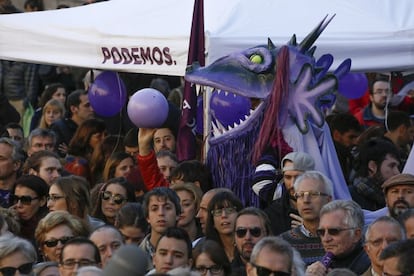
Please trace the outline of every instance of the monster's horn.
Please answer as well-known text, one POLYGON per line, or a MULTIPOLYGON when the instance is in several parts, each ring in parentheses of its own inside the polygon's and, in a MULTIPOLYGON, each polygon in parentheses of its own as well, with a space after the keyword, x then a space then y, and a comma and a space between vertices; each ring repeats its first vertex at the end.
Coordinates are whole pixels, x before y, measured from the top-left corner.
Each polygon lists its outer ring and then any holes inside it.
POLYGON ((276 47, 273 43, 271 39, 269 37, 268 39, 268 49, 271 50, 275 49, 276 47))
POLYGON ((325 17, 312 32, 307 35, 303 40, 298 47, 300 52, 304 53, 313 45, 316 40, 335 16, 335 13, 333 16, 326 21, 326 20, 328 16, 327 14, 325 17))
POLYGON ((293 35, 288 43, 288 45, 297 46, 296 36, 294 33, 293 35))

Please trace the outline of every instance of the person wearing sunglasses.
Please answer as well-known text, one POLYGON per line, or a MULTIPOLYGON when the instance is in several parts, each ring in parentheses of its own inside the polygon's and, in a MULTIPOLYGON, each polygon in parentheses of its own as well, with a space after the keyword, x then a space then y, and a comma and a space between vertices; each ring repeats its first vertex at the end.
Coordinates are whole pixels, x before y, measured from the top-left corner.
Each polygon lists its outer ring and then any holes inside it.
POLYGON ((326 253, 331 252, 330 262, 317 261, 307 267, 306 273, 313 275, 326 275, 329 269, 338 268, 347 268, 359 275, 363 274, 369 267, 371 263, 363 248, 362 241, 362 233, 364 225, 364 215, 360 206, 355 202, 351 200, 334 200, 323 206, 320 212, 319 226, 316 232, 320 238, 326 253))
POLYGON ((35 240, 34 235, 36 227, 41 218, 42 218, 47 214, 46 199, 49 187, 43 179, 34 175, 26 175, 28 176, 23 176, 16 180, 15 184, 12 191, 11 201, 13 205, 13 207, 16 211, 20 220, 20 224, 21 228, 20 232, 20 236, 34 242, 35 240))
POLYGON ((247 276, 290 276, 294 270, 293 257, 294 259, 294 250, 290 244, 281 238, 273 236, 269 236, 262 239, 255 245, 251 254, 250 261, 246 265, 246 270, 247 276))
POLYGON ((37 244, 44 261, 49 261, 58 262, 61 254, 61 250, 64 244, 71 239, 78 236, 88 237, 89 233, 89 229, 81 219, 68 213, 65 211, 53 211, 40 220, 35 232, 36 244, 37 244))
POLYGON ((18 273, 17 275, 34 275, 33 269, 33 265, 36 261, 37 258, 35 249, 31 243, 25 239, 14 236, 10 234, 7 234, 0 237, 0 275, 15 275, 18 273))
POLYGON ((318 237, 317 232, 318 226, 319 228, 320 211, 323 206, 332 200, 333 196, 333 184, 325 175, 317 171, 307 171, 296 179, 294 184, 295 194, 299 214, 303 220, 303 224, 285 232, 279 236, 289 242, 292 246, 298 250, 302 257, 306 265, 308 265, 320 259, 325 255, 325 251, 322 245, 320 237, 318 237))
POLYGON ((198 271, 201 276, 207 275, 222 276, 239 275, 241 274, 232 273, 232 269, 231 265, 223 248, 216 241, 210 240, 205 239, 200 241, 193 250, 193 270, 198 271))
POLYGON ((231 264, 233 273, 238 272, 237 274, 241 275, 245 275, 245 266, 247 262, 249 262, 254 245, 263 238, 272 234, 269 218, 263 210, 253 207, 246 207, 240 211, 237 215, 235 223, 235 236, 234 236, 236 248, 235 249, 235 257, 231 264))
POLYGON ((101 186, 97 184, 95 187, 98 192, 98 196, 97 201, 92 212, 92 216, 99 219, 103 221, 107 224, 114 225, 116 216, 121 207, 128 202, 135 202, 135 193, 134 189, 131 184, 128 183, 125 178, 121 177, 117 178, 113 178, 109 180, 101 186))
POLYGON ((206 239, 211 239, 216 241, 223 247, 230 262, 234 259, 234 233, 235 229, 234 227, 237 214, 243 207, 242 203, 238 197, 230 190, 228 191, 222 191, 216 194, 211 200, 208 206, 208 214, 206 226, 206 239))
POLYGON ((98 248, 96 246, 90 239, 83 237, 75 237, 67 242, 63 247, 61 253, 59 263, 59 271, 61 276, 71 276, 76 275, 78 269, 82 267, 89 266, 94 266, 101 267, 101 260, 98 248))

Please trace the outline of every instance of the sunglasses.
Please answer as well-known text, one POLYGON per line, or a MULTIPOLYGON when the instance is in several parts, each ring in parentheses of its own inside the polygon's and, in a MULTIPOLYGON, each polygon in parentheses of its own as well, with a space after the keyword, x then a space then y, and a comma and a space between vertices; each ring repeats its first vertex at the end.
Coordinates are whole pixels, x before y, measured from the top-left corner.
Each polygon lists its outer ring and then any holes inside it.
POLYGON ((12 200, 13 204, 16 204, 20 201, 21 204, 26 205, 30 205, 33 200, 39 199, 39 197, 23 196, 12 195, 11 198, 11 202, 12 200))
POLYGON ((226 215, 232 214, 238 211, 236 209, 235 207, 224 207, 226 208, 215 209, 211 211, 211 214, 216 217, 218 217, 222 215, 224 211, 226 215))
POLYGON ((87 266, 96 265, 96 262, 92 260, 86 259, 75 260, 73 259, 69 259, 64 261, 60 264, 66 269, 72 269, 77 265, 79 266, 77 267, 82 267, 87 266))
POLYGON ((25 263, 18 267, 4 267, 0 268, 0 272, 1 272, 3 276, 11 276, 15 275, 16 271, 19 271, 20 274, 30 274, 32 271, 33 267, 33 263, 25 263))
POLYGON ((281 271, 274 271, 264 267, 257 265, 253 263, 250 263, 256 268, 257 276, 267 276, 271 275, 276 276, 289 276, 292 274, 287 272, 281 271))
POLYGON ((58 242, 59 242, 63 245, 73 238, 74 237, 65 236, 67 237, 63 237, 59 239, 54 239, 46 241, 44 241, 44 245, 46 245, 46 247, 50 247, 49 248, 57 246, 58 242))
POLYGON ((297 199, 304 199, 305 197, 308 198, 312 199, 316 199, 322 196, 330 196, 327 194, 322 192, 312 191, 301 191, 303 192, 298 192, 294 194, 294 197, 297 199))
POLYGON ((322 237, 324 236, 326 232, 330 235, 332 236, 336 236, 340 234, 342 232, 347 230, 351 230, 355 229, 354 227, 352 228, 335 228, 321 229, 317 229, 316 232, 318 236, 322 237))
POLYGON ((111 192, 107 191, 103 192, 102 192, 101 196, 102 200, 108 201, 108 200, 112 199, 115 204, 119 205, 126 201, 126 200, 122 195, 118 194, 113 195, 111 192))
POLYGON ((247 232, 248 232, 254 237, 260 237, 262 233, 262 231, 260 227, 257 227, 249 228, 240 227, 236 229, 235 232, 238 238, 242 238, 246 236, 247 232))

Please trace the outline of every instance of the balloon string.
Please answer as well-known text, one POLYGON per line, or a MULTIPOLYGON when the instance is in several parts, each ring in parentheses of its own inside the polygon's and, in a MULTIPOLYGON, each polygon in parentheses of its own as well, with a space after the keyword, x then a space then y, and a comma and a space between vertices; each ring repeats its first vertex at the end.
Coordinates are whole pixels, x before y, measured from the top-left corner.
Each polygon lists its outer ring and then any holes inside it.
MULTIPOLYGON (((123 113, 123 107, 122 107, 119 113, 119 131, 118 131, 116 143, 111 154, 111 155, 114 154, 120 143, 122 131, 121 130, 123 123, 122 125, 123 113)), ((116 74, 118 86, 118 92, 120 103, 122 99, 121 90, 121 78, 120 78, 118 73, 116 72, 115 72, 116 74)))

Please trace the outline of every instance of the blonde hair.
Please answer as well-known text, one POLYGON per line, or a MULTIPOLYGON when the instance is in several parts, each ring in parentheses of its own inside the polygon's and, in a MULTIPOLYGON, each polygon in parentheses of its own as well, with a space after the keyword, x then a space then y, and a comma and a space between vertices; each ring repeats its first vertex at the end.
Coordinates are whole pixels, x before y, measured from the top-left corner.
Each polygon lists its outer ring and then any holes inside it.
POLYGON ((63 117, 65 113, 65 108, 64 106, 59 100, 55 99, 50 99, 44 106, 42 109, 42 116, 40 120, 39 127, 42 128, 47 128, 51 127, 47 125, 45 119, 45 113, 49 110, 51 109, 55 111, 55 110, 61 113, 61 117, 63 117))
POLYGON ((43 218, 39 222, 36 228, 35 233, 35 238, 38 245, 41 249, 44 242, 46 234, 54 228, 60 225, 65 225, 69 227, 72 231, 74 237, 79 236, 87 237, 90 232, 88 227, 85 222, 84 222, 79 218, 65 211, 53 211, 48 214, 43 218))
POLYGON ((186 191, 190 193, 194 198, 196 209, 198 211, 203 194, 201 189, 193 183, 191 182, 187 182, 185 183, 175 184, 170 186, 170 188, 176 192, 181 191, 186 191))

